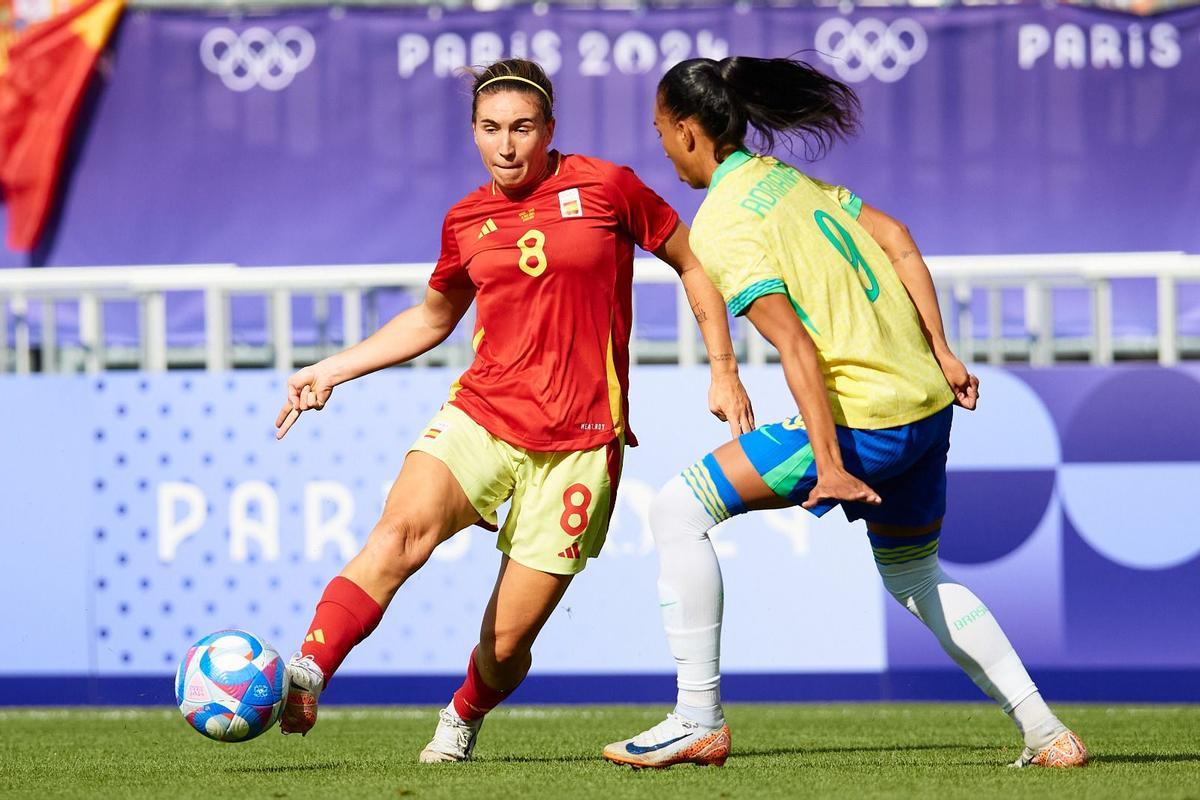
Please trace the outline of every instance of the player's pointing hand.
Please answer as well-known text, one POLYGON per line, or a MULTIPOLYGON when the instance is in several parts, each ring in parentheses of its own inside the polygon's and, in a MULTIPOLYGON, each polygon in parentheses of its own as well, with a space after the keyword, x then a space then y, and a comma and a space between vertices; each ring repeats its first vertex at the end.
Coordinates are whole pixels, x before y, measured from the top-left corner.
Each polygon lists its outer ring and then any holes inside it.
POLYGON ((710 411, 719 419, 729 424, 733 438, 754 430, 755 424, 751 400, 736 373, 714 376, 710 389, 709 398, 710 411))
POLYGON ((333 388, 333 383, 316 364, 299 370, 288 379, 288 397, 276 419, 276 440, 282 439, 296 422, 303 411, 322 409, 331 395, 333 388))

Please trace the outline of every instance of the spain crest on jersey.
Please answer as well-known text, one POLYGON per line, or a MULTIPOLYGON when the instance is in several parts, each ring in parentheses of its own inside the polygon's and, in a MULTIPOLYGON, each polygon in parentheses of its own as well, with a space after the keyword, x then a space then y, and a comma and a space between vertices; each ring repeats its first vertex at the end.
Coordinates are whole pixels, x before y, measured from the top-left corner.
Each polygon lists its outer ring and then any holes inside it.
POLYGON ((571 188, 558 193, 561 218, 583 217, 583 213, 580 196, 578 188, 571 188))

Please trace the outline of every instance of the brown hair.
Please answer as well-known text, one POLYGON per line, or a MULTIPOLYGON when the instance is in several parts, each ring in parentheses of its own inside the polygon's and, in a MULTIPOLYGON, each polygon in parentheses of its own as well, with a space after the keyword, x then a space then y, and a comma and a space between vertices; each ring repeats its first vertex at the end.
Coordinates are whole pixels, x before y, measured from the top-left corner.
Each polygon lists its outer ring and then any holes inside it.
POLYGON ((543 115, 543 121, 548 122, 553 119, 553 101, 554 93, 552 84, 542 67, 535 62, 526 59, 510 58, 493 63, 485 68, 467 70, 475 78, 472 87, 472 121, 475 121, 476 109, 480 97, 506 91, 515 91, 527 93, 536 100, 543 115))

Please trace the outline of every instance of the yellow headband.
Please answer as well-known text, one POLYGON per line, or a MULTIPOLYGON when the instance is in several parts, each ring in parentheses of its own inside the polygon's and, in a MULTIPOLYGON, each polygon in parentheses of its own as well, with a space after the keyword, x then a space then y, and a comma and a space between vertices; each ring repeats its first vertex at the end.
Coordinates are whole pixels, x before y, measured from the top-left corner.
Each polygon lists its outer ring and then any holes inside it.
POLYGON ((522 77, 510 75, 504 75, 487 80, 476 89, 475 94, 478 95, 480 91, 489 85, 501 81, 519 81, 533 87, 545 96, 549 103, 551 98, 544 88, 535 82, 522 77))

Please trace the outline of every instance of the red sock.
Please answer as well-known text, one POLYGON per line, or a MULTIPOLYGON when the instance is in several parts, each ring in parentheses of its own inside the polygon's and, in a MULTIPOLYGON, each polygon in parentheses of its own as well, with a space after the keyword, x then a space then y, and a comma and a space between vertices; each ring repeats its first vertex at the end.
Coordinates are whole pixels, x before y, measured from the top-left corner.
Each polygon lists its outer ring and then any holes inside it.
POLYGON ((316 607, 315 614, 301 650, 302 655, 311 655, 324 674, 326 685, 354 646, 366 638, 379 624, 384 610, 361 587, 340 575, 330 581, 316 607))
POLYGON ((469 662, 466 677, 462 685, 453 695, 453 704, 456 712, 463 720, 475 720, 481 718, 510 695, 516 687, 503 691, 491 688, 484 681, 475 664, 475 650, 473 650, 469 662))

